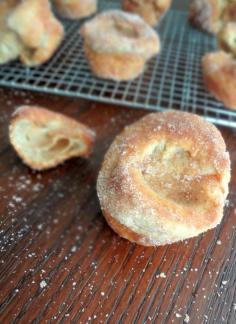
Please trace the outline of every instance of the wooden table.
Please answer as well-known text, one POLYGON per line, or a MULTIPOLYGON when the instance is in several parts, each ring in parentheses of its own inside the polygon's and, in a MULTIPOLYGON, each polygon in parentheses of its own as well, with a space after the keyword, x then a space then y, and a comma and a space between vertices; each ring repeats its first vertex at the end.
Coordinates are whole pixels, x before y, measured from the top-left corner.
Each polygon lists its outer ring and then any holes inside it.
POLYGON ((1 223, 0 294, 0 323, 99 323, 199 323, 236 323, 236 251, 236 233, 235 229, 236 217, 236 132, 225 128, 221 129, 231 155, 232 167, 232 178, 228 205, 225 209, 225 215, 221 225, 201 236, 176 244, 155 248, 146 248, 138 246, 118 237, 107 225, 101 213, 95 187, 98 171, 105 152, 117 133, 126 125, 143 116, 147 112, 103 104, 97 104, 87 101, 19 91, 0 89, 0 105, 1 109, 0 124, 0 201, 1 223), (18 158, 9 144, 8 135, 8 124, 10 116, 16 107, 23 104, 34 104, 41 105, 75 118, 87 124, 97 132, 97 139, 93 155, 89 160, 73 159, 50 171, 40 173, 30 171, 18 158))

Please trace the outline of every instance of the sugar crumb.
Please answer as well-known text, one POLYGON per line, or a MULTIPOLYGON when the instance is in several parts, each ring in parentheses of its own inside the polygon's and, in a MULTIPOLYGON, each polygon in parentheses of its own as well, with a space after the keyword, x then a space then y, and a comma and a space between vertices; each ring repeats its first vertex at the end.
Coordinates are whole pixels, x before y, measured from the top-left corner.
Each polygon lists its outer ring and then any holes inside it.
POLYGON ((43 279, 40 283, 40 288, 42 289, 46 287, 47 285, 46 281, 44 280, 43 279))
POLYGON ((185 323, 189 323, 190 319, 189 315, 187 314, 186 313, 184 320, 185 323))
POLYGON ((71 248, 71 252, 75 252, 77 248, 78 247, 74 246, 71 248))

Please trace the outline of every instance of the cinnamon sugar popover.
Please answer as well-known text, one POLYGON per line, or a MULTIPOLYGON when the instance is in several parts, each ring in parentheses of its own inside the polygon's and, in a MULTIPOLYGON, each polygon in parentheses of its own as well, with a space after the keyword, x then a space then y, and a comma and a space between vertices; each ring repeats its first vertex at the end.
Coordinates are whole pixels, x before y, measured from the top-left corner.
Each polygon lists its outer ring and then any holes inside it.
POLYGON ((225 6, 226 1, 224 0, 192 0, 190 6, 189 19, 192 24, 209 33, 213 33, 214 34, 218 32, 220 28, 221 25, 220 18, 222 14, 223 9, 225 6))
POLYGON ((97 11, 97 0, 54 0, 55 5, 60 15, 63 17, 71 19, 75 19, 87 17, 93 14, 97 11))
POLYGON ((83 25, 81 29, 81 34, 84 39, 84 46, 85 54, 88 60, 91 70, 99 77, 118 81, 134 79, 143 72, 146 62, 160 51, 160 42, 157 33, 137 15, 123 12, 119 10, 107 11, 98 15, 94 18, 83 25))
POLYGON ((215 34, 219 31, 223 24, 232 21, 236 21, 236 0, 192 0, 190 7, 189 19, 192 24, 198 27, 207 32, 215 34))
POLYGON ((62 24, 56 19, 51 10, 50 4, 48 0, 29 0, 19 1, 15 0, 16 5, 12 9, 6 18, 7 27, 14 33, 16 38, 21 41, 22 48, 20 52, 20 58, 23 63, 29 66, 33 66, 42 64, 49 60, 54 53, 56 51, 62 40, 64 35, 64 30, 62 24))
POLYGON ((214 97, 223 102, 227 108, 236 109, 236 59, 229 54, 222 51, 216 51, 218 52, 209 53, 204 56, 202 60, 204 82, 208 90, 212 93, 214 97))
POLYGON ((149 25, 154 26, 155 26, 158 22, 168 10, 171 6, 172 0, 123 0, 122 2, 122 6, 124 10, 135 13, 141 16, 149 25))
POLYGON ((151 246, 163 245, 190 238, 215 227, 222 219, 224 203, 228 192, 228 185, 230 178, 230 161, 223 138, 215 126, 196 115, 183 112, 152 113, 124 129, 122 133, 116 137, 105 156, 97 181, 97 191, 103 213, 109 225, 122 237, 142 245, 151 246))

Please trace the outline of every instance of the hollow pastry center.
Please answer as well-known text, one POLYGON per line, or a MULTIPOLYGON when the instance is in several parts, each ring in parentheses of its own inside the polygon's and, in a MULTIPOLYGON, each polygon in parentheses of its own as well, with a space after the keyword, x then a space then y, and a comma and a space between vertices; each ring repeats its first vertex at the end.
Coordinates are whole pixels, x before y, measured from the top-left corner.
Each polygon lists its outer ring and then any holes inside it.
POLYGON ((210 192, 217 180, 217 177, 214 173, 214 169, 203 167, 197 159, 197 157, 192 157, 190 152, 179 146, 174 145, 165 141, 160 141, 144 159, 142 165, 142 174, 145 181, 148 185, 160 198, 164 198, 172 201, 180 205, 187 207, 193 206, 201 208, 208 203, 208 198, 210 192))
POLYGON ((44 125, 42 124, 37 124, 27 120, 22 120, 15 125, 14 135, 17 140, 18 147, 22 147, 29 158, 31 158, 40 162, 47 161, 53 160, 58 158, 61 160, 65 156, 72 155, 77 152, 83 150, 83 146, 82 142, 76 138, 66 136, 66 135, 61 132, 61 124, 56 121, 51 121, 44 125))

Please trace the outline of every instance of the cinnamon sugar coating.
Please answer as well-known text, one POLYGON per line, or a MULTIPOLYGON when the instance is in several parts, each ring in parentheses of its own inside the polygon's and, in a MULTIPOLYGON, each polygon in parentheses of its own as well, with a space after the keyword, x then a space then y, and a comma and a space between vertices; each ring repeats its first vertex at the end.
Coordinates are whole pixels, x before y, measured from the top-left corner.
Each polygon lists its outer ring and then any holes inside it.
POLYGON ((202 58, 203 74, 204 82, 207 88, 218 100, 222 101, 227 108, 236 109, 236 59, 233 58, 232 55, 222 51, 215 52, 209 53, 202 58))
POLYGON ((84 39, 84 43, 85 53, 91 68, 94 73, 99 77, 121 81, 135 78, 143 71, 146 62, 160 51, 160 41, 156 32, 149 26, 137 15, 123 12, 119 10, 111 10, 100 14, 83 25, 81 29, 81 34, 84 39))
POLYGON ((223 215, 223 207, 228 191, 228 184, 230 177, 230 162, 223 138, 216 127, 197 116, 192 114, 172 111, 172 112, 150 114, 133 124, 125 128, 123 132, 117 136, 106 154, 97 182, 97 191, 103 213, 111 227, 121 236, 142 245, 161 245, 178 241, 197 235, 219 224, 223 215))

